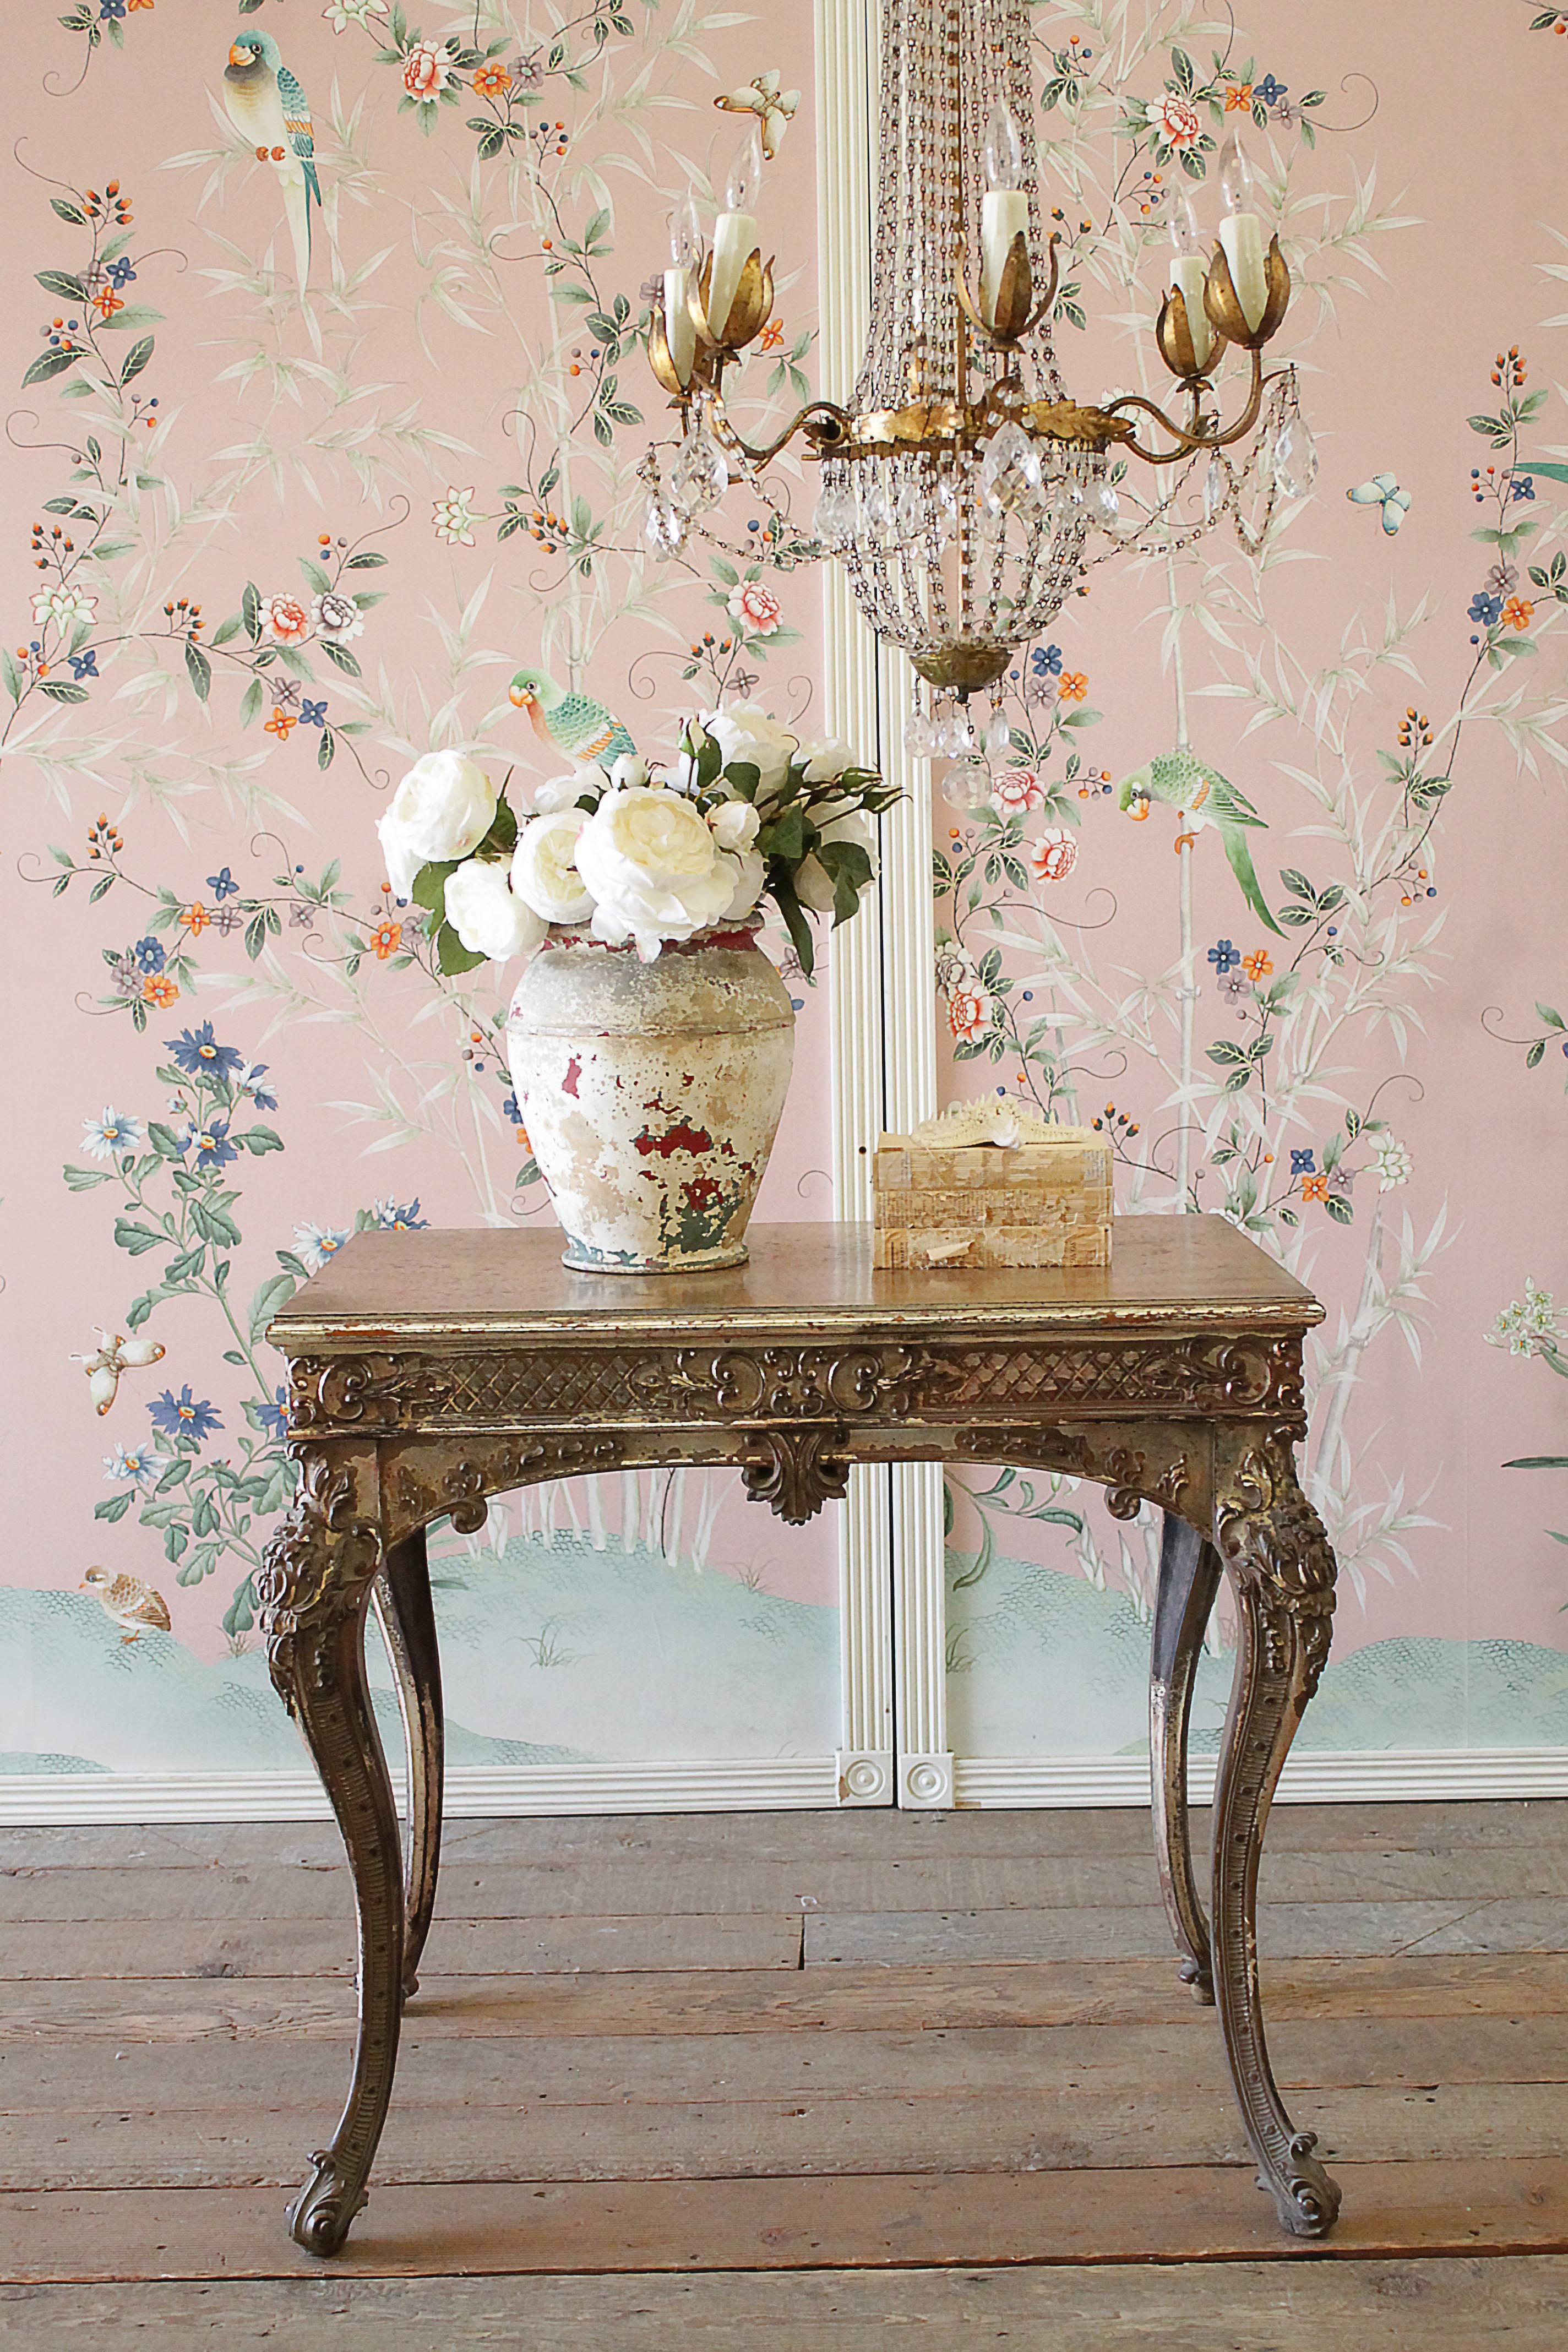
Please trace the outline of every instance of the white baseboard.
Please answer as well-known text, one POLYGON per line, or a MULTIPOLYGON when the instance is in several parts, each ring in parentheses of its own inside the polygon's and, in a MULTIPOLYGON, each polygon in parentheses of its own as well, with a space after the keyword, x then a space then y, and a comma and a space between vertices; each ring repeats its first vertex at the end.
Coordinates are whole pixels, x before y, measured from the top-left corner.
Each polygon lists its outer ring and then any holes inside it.
MULTIPOLYGON (((447 1774, 447 1812, 453 1819, 535 1815, 837 1809, 840 1759, 826 1755, 791 1759, 703 1760, 502 1768, 452 1768, 447 1774)), ((0 1824, 21 1825, 324 1820, 330 1809, 313 1771, 215 1775, 78 1774, 0 1776, 0 1824)), ((1302 1753, 1287 1764, 1279 1802, 1462 1801, 1568 1797, 1568 1748, 1302 1753)), ((953 1761, 953 1803, 960 1808, 1058 1808, 1148 1805, 1149 1764, 1140 1758, 959 1759, 953 1761)), ((1195 1803, 1212 1797, 1215 1762, 1205 1756, 1194 1760, 1191 1789, 1195 1803)))
MULTIPOLYGON (((531 1815, 834 1809, 838 1801, 838 1759, 829 1755, 784 1759, 680 1759, 664 1762, 447 1768, 445 1812, 449 1819, 531 1815)), ((326 1820, 331 1811, 317 1775, 309 1768, 296 1771, 202 1775, 76 1774, 0 1776, 0 1823, 21 1825, 326 1820)), ((402 1802, 401 1773, 393 1775, 402 1802)))
MULTIPOLYGON (((1277 1802, 1384 1802, 1568 1797, 1568 1748, 1472 1750, 1300 1751, 1286 1763, 1277 1802)), ((1150 1768, 1147 1757, 954 1759, 954 1801, 960 1808, 1058 1808, 1149 1805, 1150 1768)), ((1208 1803, 1213 1796, 1217 1759, 1211 1754, 1193 1758, 1188 1780, 1193 1802, 1208 1803)))

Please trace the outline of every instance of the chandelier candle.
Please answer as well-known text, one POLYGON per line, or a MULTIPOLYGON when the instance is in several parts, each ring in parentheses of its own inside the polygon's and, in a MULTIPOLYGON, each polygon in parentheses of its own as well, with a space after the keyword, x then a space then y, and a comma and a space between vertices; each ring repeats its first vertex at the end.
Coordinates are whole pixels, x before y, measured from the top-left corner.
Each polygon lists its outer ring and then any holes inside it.
POLYGON ((663 272, 663 313, 666 341, 674 373, 682 387, 689 385, 696 357, 697 326, 691 312, 692 275, 701 261, 701 239, 694 199, 689 192, 670 220, 671 266, 663 272))
POLYGON ((708 331, 716 342, 723 342, 732 304, 746 262, 758 248, 758 223, 747 207, 758 184, 763 165, 758 128, 753 121, 732 166, 726 189, 726 209, 720 214, 716 223, 707 305, 708 331))
POLYGON ((1169 268, 1168 285, 1182 296, 1195 370, 1200 375, 1207 371, 1217 341, 1205 307, 1205 287, 1208 264, 1197 231, 1190 198, 1179 196, 1173 200, 1170 220, 1171 236, 1175 249, 1169 268))
POLYGON ((987 127, 984 159, 987 184, 982 205, 982 266, 980 304, 985 322, 994 329, 1003 272, 1017 238, 1027 239, 1029 227, 1028 198, 1023 185, 1023 145, 1016 122, 1008 108, 1001 104, 993 108, 987 127))
POLYGON ((1221 196, 1227 212, 1219 226, 1219 240, 1248 330, 1257 331, 1268 304, 1267 245, 1262 220, 1255 206, 1256 178, 1233 125, 1226 142, 1219 169, 1221 196))

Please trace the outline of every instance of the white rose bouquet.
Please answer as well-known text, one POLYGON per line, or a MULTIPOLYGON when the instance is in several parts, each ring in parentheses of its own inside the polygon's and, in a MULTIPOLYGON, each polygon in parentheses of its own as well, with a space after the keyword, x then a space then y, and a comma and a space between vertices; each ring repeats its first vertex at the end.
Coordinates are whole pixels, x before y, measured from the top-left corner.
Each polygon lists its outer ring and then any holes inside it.
POLYGON ((587 765, 537 788, 532 809, 518 814, 474 761, 451 751, 425 755, 403 780, 378 826, 392 888, 432 915, 437 965, 448 974, 535 951, 552 932, 634 947, 644 961, 706 929, 757 924, 763 901, 773 900, 808 976, 816 960, 809 916, 831 914, 836 926, 853 915, 877 871, 872 819, 899 795, 838 742, 804 742, 754 706, 742 706, 689 720, 668 772, 625 754, 607 769, 587 765))

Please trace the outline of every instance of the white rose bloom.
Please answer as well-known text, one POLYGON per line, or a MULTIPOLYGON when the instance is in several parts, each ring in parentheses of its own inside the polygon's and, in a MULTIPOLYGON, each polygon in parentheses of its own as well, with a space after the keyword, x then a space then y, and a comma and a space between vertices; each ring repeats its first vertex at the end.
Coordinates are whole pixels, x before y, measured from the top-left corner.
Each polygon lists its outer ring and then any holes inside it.
POLYGON ((808 756, 804 776, 808 783, 836 782, 847 770, 858 764, 849 748, 837 739, 829 739, 804 747, 808 756))
POLYGON ((720 743, 724 766, 742 762, 757 765, 760 772, 759 793, 763 798, 782 785, 788 772, 790 761, 799 748, 798 738, 755 705, 744 704, 701 716, 701 727, 720 743))
POLYGON ((598 797, 605 791, 606 782, 604 772, 595 766, 581 766, 573 773, 548 780, 534 788, 532 807, 539 814, 551 814, 571 807, 590 792, 598 797))
POLYGON ((616 944, 635 940, 639 957, 651 961, 665 941, 686 940, 723 916, 733 894, 734 879, 731 861, 721 856, 705 819, 688 801, 668 790, 630 786, 608 793, 578 835, 576 867, 595 903, 592 927, 595 936, 616 944))
POLYGON ((723 850, 735 852, 749 851, 755 840, 760 827, 760 819, 755 807, 743 800, 736 799, 721 803, 710 812, 708 820, 718 845, 723 850))
POLYGON ((634 753, 618 755, 608 770, 610 783, 615 789, 626 789, 647 786, 649 780, 649 772, 647 761, 639 755, 634 753))
POLYGON ((721 919, 726 921, 738 921, 753 911, 758 902, 765 877, 764 862, 757 853, 749 848, 736 853, 727 853, 720 862, 733 872, 736 878, 733 893, 721 919))
MULTIPOLYGON (((832 878, 815 853, 805 859, 795 874, 795 889, 803 905, 819 914, 831 913, 834 904, 834 887, 832 878)), ((820 825, 823 843, 849 842, 863 847, 870 857, 872 877, 878 871, 878 861, 870 822, 863 812, 857 811, 820 825)))
POLYGON ((513 893, 547 922, 570 923, 582 921, 593 912, 593 900, 574 864, 578 838, 588 819, 586 813, 574 805, 533 818, 521 830, 510 869, 513 893))
POLYGON ((391 887, 396 898, 408 898, 419 868, 426 863, 464 858, 479 846, 495 817, 498 794, 477 762, 452 750, 425 754, 402 780, 378 826, 391 887))
POLYGON ((500 962, 519 954, 531 954, 542 943, 547 927, 535 911, 510 891, 505 865, 470 858, 447 877, 445 898, 446 916, 466 950, 500 962))

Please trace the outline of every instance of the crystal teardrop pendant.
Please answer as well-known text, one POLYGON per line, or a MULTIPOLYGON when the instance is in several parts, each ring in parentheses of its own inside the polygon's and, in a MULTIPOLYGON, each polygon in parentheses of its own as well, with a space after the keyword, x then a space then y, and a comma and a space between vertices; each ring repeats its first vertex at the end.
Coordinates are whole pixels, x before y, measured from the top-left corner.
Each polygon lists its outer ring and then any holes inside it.
POLYGON ((916 479, 912 476, 905 481, 894 506, 894 523, 897 539, 903 543, 912 542, 923 535, 926 520, 926 506, 916 479))
POLYGON ((689 516, 709 509, 720 501, 730 485, 729 467, 723 452, 701 421, 694 421, 679 447, 670 471, 670 493, 675 503, 689 516))
POLYGON ((1205 521, 1213 522, 1223 509, 1228 490, 1228 485, 1225 467, 1217 457, 1212 457, 1204 479, 1203 500, 1205 521))
POLYGON ((645 542, 658 561, 667 562, 677 553, 685 536, 685 525, 679 511, 657 495, 649 499, 644 527, 645 542))
POLYGON ((1088 511, 1092 520, 1109 532, 1115 532, 1122 526, 1121 503, 1116 488, 1108 481, 1102 481, 1091 487, 1087 499, 1088 511))
POLYGON ((960 759, 972 755, 976 748, 975 739, 965 714, 956 711, 938 727, 934 749, 939 756, 960 759))
POLYGON ((817 500, 814 520, 814 534, 824 546, 833 549, 844 546, 852 539, 855 526, 855 504, 852 491, 846 486, 829 483, 822 488, 817 500))
POLYGON ((866 527, 875 532, 884 535, 895 526, 893 504, 885 483, 879 474, 864 500, 862 512, 866 527))
POLYGON ((930 758, 934 749, 936 731, 931 720, 922 713, 916 711, 910 716, 906 724, 904 738, 905 750, 911 758, 930 758))
POLYGON ((974 814, 993 804, 994 796, 991 771, 984 761, 977 758, 963 758, 955 762, 943 778, 942 788, 942 798, 951 808, 961 814, 974 814))
POLYGON ((994 718, 984 732, 983 746, 987 760, 994 761, 1005 759, 1011 746, 1011 730, 1005 719, 999 714, 994 718))
POLYGON ((1298 415, 1287 419, 1274 442, 1271 456, 1273 477, 1281 493, 1289 499, 1300 499, 1310 495, 1317 476, 1318 463, 1315 443, 1303 419, 1298 415))
POLYGON ((1010 421, 1003 425, 988 442, 979 472, 979 487, 983 503, 994 513, 1026 510, 1038 503, 1044 485, 1044 474, 1040 456, 1033 442, 1018 425, 1010 421))

